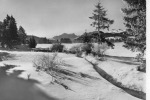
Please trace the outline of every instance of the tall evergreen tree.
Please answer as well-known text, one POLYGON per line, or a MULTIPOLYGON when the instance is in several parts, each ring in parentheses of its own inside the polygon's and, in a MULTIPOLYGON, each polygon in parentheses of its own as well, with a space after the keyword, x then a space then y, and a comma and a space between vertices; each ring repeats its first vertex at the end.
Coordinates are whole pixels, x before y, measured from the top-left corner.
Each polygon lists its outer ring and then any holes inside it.
POLYGON ((146 0, 124 0, 127 4, 128 5, 127 7, 122 9, 123 13, 125 14, 124 18, 126 27, 127 28, 127 32, 128 34, 133 36, 133 38, 132 39, 128 38, 126 38, 125 43, 125 47, 132 50, 133 51, 140 51, 142 55, 144 55, 146 48, 146 0))
POLYGON ((2 42, 2 36, 3 28, 3 24, 0 20, 0 42, 2 42))
POLYGON ((114 21, 107 18, 106 15, 106 11, 103 7, 103 5, 102 7, 100 2, 99 2, 94 6, 96 7, 93 12, 93 16, 91 17, 89 17, 89 18, 94 20, 92 24, 90 25, 96 28, 97 31, 98 29, 98 32, 99 36, 97 37, 99 44, 101 41, 101 37, 100 30, 103 29, 109 29, 109 27, 112 23, 113 24, 114 21))
POLYGON ((12 40, 14 41, 18 41, 17 26, 16 21, 14 17, 12 16, 11 15, 10 28, 11 34, 10 32, 12 40))
POLYGON ((21 25, 18 30, 18 35, 21 43, 25 44, 25 43, 27 36, 25 31, 23 27, 21 25))
POLYGON ((37 43, 33 36, 29 39, 29 47, 31 48, 35 48, 37 44, 37 43))
POLYGON ((2 44, 6 44, 9 48, 12 48, 15 44, 16 46, 16 44, 18 41, 17 27, 15 19, 14 20, 13 16, 11 16, 7 15, 6 19, 4 19, 3 24, 3 30, 2 34, 3 38, 2 40, 2 44))
POLYGON ((9 35, 8 32, 9 34, 8 29, 8 25, 10 20, 10 16, 8 14, 5 19, 3 21, 2 36, 2 43, 1 44, 3 48, 5 43, 7 46, 8 44, 8 39, 7 39, 9 35))

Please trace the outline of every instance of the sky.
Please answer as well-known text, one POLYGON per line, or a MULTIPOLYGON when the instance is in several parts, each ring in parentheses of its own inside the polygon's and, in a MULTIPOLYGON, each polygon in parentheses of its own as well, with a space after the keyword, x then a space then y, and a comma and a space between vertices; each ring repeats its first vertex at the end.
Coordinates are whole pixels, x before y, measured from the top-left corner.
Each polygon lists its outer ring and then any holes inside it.
MULTIPOLYGON (((89 25, 91 24, 93 20, 88 18, 92 16, 93 11, 98 0, 0 0, 0 21, 3 21, 7 14, 9 15, 13 15, 16 20, 17 23, 17 27, 22 26, 25 30, 28 35, 34 35, 42 37, 52 38, 54 36, 59 35, 63 33, 75 33, 76 35, 80 35, 85 32, 85 30, 88 32, 95 31, 95 28, 89 25)), ((114 20, 114 24, 110 26, 110 31, 113 29, 119 30, 118 29, 126 30, 125 29, 123 18, 123 13, 121 12, 121 8, 123 8, 126 6, 122 0, 99 0, 106 11, 107 9, 107 17, 112 20, 114 20)))

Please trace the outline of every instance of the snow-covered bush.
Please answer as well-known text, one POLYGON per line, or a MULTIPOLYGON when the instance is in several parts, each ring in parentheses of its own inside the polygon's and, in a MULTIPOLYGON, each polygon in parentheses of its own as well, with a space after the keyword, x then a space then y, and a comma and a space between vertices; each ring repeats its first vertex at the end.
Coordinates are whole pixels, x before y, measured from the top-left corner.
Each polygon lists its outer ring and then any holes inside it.
POLYGON ((143 56, 144 58, 144 55, 140 53, 136 55, 138 56, 135 57, 136 61, 141 62, 141 63, 137 68, 137 70, 142 72, 146 72, 146 60, 144 60, 143 56))
POLYGON ((67 54, 69 53, 69 51, 64 45, 63 52, 67 54))
POLYGON ((146 63, 143 63, 137 67, 137 70, 142 72, 146 72, 146 63))
POLYGON ((75 54, 81 51, 81 49, 82 45, 76 45, 72 47, 69 49, 69 52, 75 54))
POLYGON ((140 53, 136 55, 135 59, 139 62, 141 62, 143 58, 143 55, 140 53))
POLYGON ((94 44, 93 48, 92 49, 92 53, 99 56, 104 56, 107 49, 108 50, 110 47, 106 44, 108 43, 96 44, 98 43, 94 44))
POLYGON ((93 44, 89 43, 84 43, 82 47, 82 51, 86 53, 86 55, 90 54, 92 52, 93 44))
POLYGON ((58 58, 58 54, 56 53, 49 55, 44 55, 40 56, 35 59, 34 58, 33 65, 36 69, 36 71, 43 71, 49 74, 53 77, 55 77, 55 73, 59 66, 64 65, 65 65, 63 60, 59 57, 58 58))
POLYGON ((77 57, 81 57, 82 55, 82 45, 80 44, 81 45, 76 45, 70 48, 69 51, 70 53, 75 54, 76 54, 77 57))
POLYGON ((62 52, 64 47, 65 46, 59 43, 55 43, 57 44, 53 44, 51 48, 51 51, 54 52, 62 52))
POLYGON ((9 57, 9 53, 5 52, 0 52, 0 61, 2 61, 8 58, 9 57))
POLYGON ((81 57, 81 56, 84 51, 86 55, 91 53, 93 45, 89 43, 84 43, 84 44, 73 46, 73 47, 69 49, 70 53, 76 54, 77 57, 81 57))

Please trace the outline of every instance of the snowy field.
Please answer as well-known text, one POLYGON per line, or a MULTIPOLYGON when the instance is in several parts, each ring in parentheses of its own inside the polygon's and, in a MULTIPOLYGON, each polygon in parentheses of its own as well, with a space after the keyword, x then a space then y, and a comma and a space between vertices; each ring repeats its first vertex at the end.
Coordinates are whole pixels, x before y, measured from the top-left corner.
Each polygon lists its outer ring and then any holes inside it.
MULTIPOLYGON (((137 52, 133 52, 123 47, 123 44, 125 43, 116 43, 113 45, 115 45, 114 49, 110 49, 106 51, 106 55, 114 56, 127 57, 134 57, 139 53, 137 52)), ((53 44, 37 44, 36 48, 50 48, 52 45, 53 44)), ((64 42, 63 46, 64 44, 65 48, 69 49, 74 46, 82 44, 80 43, 65 44, 64 42)))
MULTIPOLYGON (((61 43, 66 47, 64 48, 69 49, 74 46, 79 45, 82 43, 73 43, 71 44, 67 43, 69 44, 65 43, 61 43)), ((50 48, 52 45, 53 44, 37 44, 36 48, 50 48)))
POLYGON ((137 52, 133 52, 123 47, 124 43, 115 43, 115 45, 114 49, 110 49, 106 51, 106 54, 112 56, 126 57, 134 57, 139 53, 137 52))
MULTIPOLYGON (((50 84, 51 80, 52 82, 52 77, 44 72, 36 72, 34 67, 33 66, 33 61, 40 56, 45 55, 52 55, 52 53, 32 52, 19 52, 15 51, 13 52, 11 51, 7 53, 11 53, 12 57, 0 62, 0 65, 7 64, 17 65, 18 66, 9 70, 8 69, 8 73, 12 73, 16 70, 22 70, 24 71, 17 76, 27 80, 29 74, 30 78, 36 80, 40 82, 37 86, 50 96, 52 96, 61 100, 139 100, 141 99, 132 96, 121 89, 113 85, 100 76, 93 68, 94 67, 83 58, 79 58, 74 55, 70 54, 59 53, 58 55, 68 66, 62 66, 62 68, 72 71, 76 73, 79 75, 82 73, 91 77, 73 77, 71 78, 75 81, 67 80, 61 80, 62 83, 67 85, 71 90, 66 90, 65 88, 58 84, 50 84)), ((137 65, 124 63, 112 59, 102 62, 98 62, 100 68, 104 69, 104 70, 126 86, 135 88, 144 92, 145 92, 145 73, 143 73, 135 71, 135 69, 137 65)), ((107 51, 107 55, 113 56, 130 57, 134 57, 136 54, 122 47, 123 43, 116 43, 115 45, 115 49, 111 49, 107 51)), ((38 44, 37 47, 46 48, 50 47, 50 44, 38 44)), ((78 44, 65 44, 65 48, 70 48, 74 45, 80 45, 78 44)), ((18 94, 14 94, 14 96, 17 95, 18 94)), ((4 52, 5 51, 0 51, 0 52, 4 52)))

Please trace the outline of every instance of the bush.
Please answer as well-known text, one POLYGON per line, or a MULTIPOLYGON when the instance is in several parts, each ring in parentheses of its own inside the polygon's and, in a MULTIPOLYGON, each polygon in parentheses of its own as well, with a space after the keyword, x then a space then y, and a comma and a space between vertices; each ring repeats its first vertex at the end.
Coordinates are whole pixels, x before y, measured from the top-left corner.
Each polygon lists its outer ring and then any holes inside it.
POLYGON ((55 74, 56 70, 56 68, 57 70, 59 66, 64 65, 65 65, 64 61, 60 58, 58 57, 57 53, 55 53, 51 55, 44 55, 40 56, 35 59, 34 58, 33 65, 36 69, 36 71, 43 71, 47 73, 53 77, 54 79, 56 72, 55 74))
POLYGON ((94 46, 90 43, 84 43, 84 44, 73 46, 74 47, 70 48, 70 51, 69 49, 70 53, 76 54, 77 56, 81 57, 83 51, 84 53, 85 51, 86 55, 87 55, 91 53, 92 51, 92 47, 94 46))
POLYGON ((82 45, 76 45, 72 47, 69 49, 69 51, 70 53, 75 54, 80 51, 81 51, 81 49, 82 45))
POLYGON ((86 53, 86 55, 90 54, 92 51, 93 45, 90 43, 85 43, 84 45, 83 43, 82 50, 82 51, 86 53))
POLYGON ((107 44, 108 43, 103 43, 101 44, 95 44, 92 49, 92 53, 95 55, 102 56, 104 56, 107 49, 108 51, 109 47, 107 44))
POLYGON ((135 58, 138 62, 142 62, 143 58, 143 55, 139 53, 140 54, 137 54, 135 58))
POLYGON ((77 46, 73 46, 73 47, 69 49, 69 52, 73 54, 76 54, 77 57, 81 57, 82 53, 82 45, 75 45, 77 46))
POLYGON ((64 45, 63 45, 59 43, 55 43, 57 44, 53 44, 51 48, 51 51, 54 52, 62 52, 64 48, 64 45))
POLYGON ((137 68, 137 70, 142 72, 146 72, 146 61, 143 57, 144 55, 140 53, 136 55, 135 59, 136 61, 141 63, 137 68))
POLYGON ((137 70, 142 72, 146 72, 146 63, 142 63, 141 65, 137 67, 137 70))

